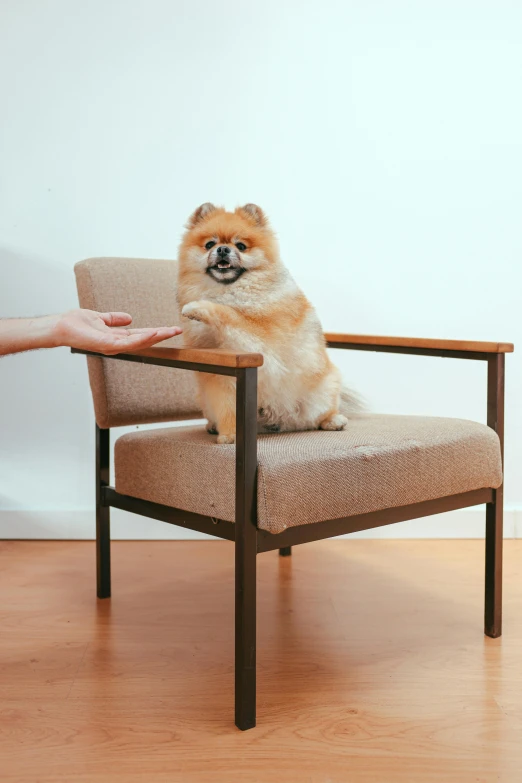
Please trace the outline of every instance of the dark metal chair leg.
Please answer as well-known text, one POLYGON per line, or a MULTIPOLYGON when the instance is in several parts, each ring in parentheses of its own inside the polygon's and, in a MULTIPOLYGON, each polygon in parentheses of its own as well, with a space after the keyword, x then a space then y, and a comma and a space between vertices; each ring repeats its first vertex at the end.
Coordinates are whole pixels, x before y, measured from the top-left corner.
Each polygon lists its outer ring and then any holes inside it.
POLYGON ((257 546, 256 507, 257 433, 257 369, 246 368, 238 372, 236 398, 236 486, 235 537, 235 724, 241 730, 253 728, 256 723, 256 568, 257 546))
POLYGON ((283 557, 287 556, 291 556, 292 552, 292 547, 290 546, 286 546, 288 547, 283 547, 279 549, 279 555, 283 557))
MULTIPOLYGON (((503 538, 503 486, 495 491, 494 502, 487 504, 486 511, 485 574, 485 634, 496 639, 502 632, 502 560, 503 538)), ((504 427, 504 381, 505 359, 504 354, 495 354, 488 359, 488 425, 496 431, 500 439, 502 459, 503 463, 504 427)))
POLYGON ((502 488, 495 491, 495 502, 486 505, 486 547, 485 578, 485 634, 493 638, 500 637, 502 630, 502 560, 503 538, 503 495, 502 488))
POLYGON ((97 580, 97 598, 108 598, 111 594, 110 532, 110 507, 103 505, 102 492, 103 487, 109 485, 110 475, 110 429, 100 429, 96 424, 96 558, 97 580))

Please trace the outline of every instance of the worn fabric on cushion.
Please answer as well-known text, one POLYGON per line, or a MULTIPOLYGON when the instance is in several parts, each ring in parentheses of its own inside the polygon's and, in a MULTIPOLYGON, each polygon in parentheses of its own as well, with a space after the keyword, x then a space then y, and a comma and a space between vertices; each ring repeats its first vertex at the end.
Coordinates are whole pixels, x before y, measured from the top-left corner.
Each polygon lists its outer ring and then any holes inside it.
MULTIPOLYGON (((276 534, 289 527, 376 511, 487 487, 496 488, 502 483, 500 447, 497 433, 484 425, 467 420, 387 415, 360 415, 350 420, 347 430, 340 432, 312 431, 258 436, 258 527, 276 534)), ((221 445, 201 427, 174 427, 127 434, 117 440, 115 447, 116 490, 120 493, 228 521, 234 521, 235 445, 221 445)))
MULTIPOLYGON (((201 417, 194 374, 187 371, 115 360, 88 357, 89 376, 94 403, 96 422, 103 428, 123 425, 167 421, 201 417)), ((181 320, 176 298, 177 272, 176 262, 167 260, 119 258, 94 258, 77 263, 75 269, 80 307, 101 311, 125 311, 133 316, 133 327, 149 327, 179 325, 181 320)), ((164 346, 182 344, 182 337, 162 342, 164 346)))

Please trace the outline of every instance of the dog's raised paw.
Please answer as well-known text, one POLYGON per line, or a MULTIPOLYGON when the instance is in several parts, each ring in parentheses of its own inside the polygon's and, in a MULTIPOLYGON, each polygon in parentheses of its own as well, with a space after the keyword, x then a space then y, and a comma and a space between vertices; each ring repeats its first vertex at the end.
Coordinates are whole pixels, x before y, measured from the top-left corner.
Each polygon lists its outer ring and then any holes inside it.
POLYGON ((348 423, 348 419, 343 415, 339 413, 335 413, 330 415, 320 423, 319 428, 323 430, 334 431, 339 431, 344 429, 348 423))
POLYGON ((192 320, 203 322, 208 322, 210 318, 209 307, 209 303, 202 301, 192 301, 183 306, 181 313, 183 316, 192 320))

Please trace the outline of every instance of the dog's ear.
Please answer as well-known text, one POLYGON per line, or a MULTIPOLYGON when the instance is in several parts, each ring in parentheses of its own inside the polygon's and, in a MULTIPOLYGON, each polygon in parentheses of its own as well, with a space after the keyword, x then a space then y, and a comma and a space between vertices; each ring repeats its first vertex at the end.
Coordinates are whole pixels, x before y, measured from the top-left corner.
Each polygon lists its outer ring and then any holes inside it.
POLYGON ((199 206, 190 217, 187 223, 187 228, 190 229, 196 226, 197 222, 198 223, 206 217, 212 212, 216 210, 215 205, 209 202, 206 202, 199 206))
POLYGON ((264 227, 268 225, 268 220, 265 214, 261 208, 255 204, 249 203, 236 209, 236 213, 243 215, 252 222, 261 227, 264 227))

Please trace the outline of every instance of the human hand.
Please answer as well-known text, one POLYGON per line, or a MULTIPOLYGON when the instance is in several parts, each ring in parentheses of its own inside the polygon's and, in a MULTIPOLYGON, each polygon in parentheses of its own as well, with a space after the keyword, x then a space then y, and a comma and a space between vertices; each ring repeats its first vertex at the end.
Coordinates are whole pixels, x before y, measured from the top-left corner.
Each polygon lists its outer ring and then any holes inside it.
POLYGON ((76 309, 57 316, 50 316, 56 321, 52 327, 53 343, 57 346, 64 346, 111 355, 123 352, 146 348, 181 333, 182 329, 178 327, 136 328, 132 329, 123 328, 132 323, 132 316, 126 313, 118 312, 99 313, 94 311, 83 309, 76 309))

